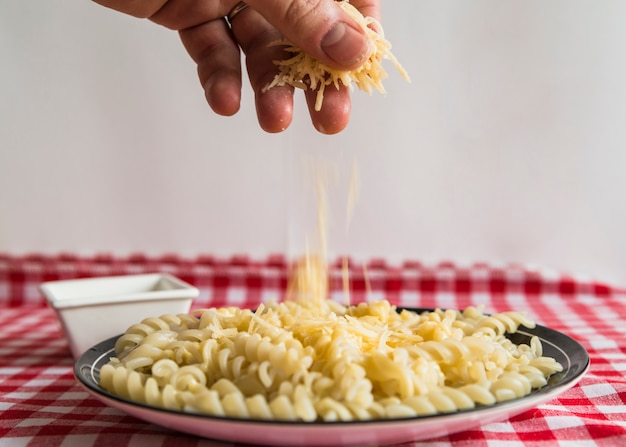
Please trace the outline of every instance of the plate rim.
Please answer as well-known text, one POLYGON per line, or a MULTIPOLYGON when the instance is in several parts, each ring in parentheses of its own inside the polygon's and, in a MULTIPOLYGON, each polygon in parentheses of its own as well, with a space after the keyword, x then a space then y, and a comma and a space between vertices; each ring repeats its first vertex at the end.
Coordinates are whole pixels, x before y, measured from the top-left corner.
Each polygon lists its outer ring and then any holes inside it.
MULTIPOLYGON (((115 342, 122 334, 114 336, 100 342, 80 355, 76 361, 73 369, 76 380, 88 391, 97 398, 102 397, 118 402, 123 405, 156 412, 167 415, 211 421, 226 422, 236 424, 261 424, 265 426, 287 426, 295 428, 302 427, 348 427, 355 426, 364 427, 380 424, 401 424, 419 421, 437 420, 456 416, 481 414, 496 409, 502 409, 513 408, 521 403, 538 399, 537 405, 566 391, 580 381, 590 368, 591 360, 588 352, 582 344, 566 333, 538 324, 533 328, 524 328, 515 332, 528 337, 538 335, 534 332, 545 333, 566 341, 576 347, 575 353, 582 355, 581 363, 576 365, 576 369, 572 371, 571 353, 565 351, 557 344, 550 340, 539 336, 545 351, 546 344, 559 351, 566 357, 569 363, 567 367, 563 364, 563 371, 553 374, 552 378, 564 376, 563 381, 534 390, 530 394, 514 399, 489 405, 447 413, 399 418, 341 421, 294 421, 286 420, 243 418, 227 416, 221 416, 181 411, 148 405, 118 396, 100 387, 93 371, 95 367, 102 358, 113 351, 115 342), (89 374, 92 380, 87 380, 83 371, 84 367, 89 367, 89 374), (103 350, 102 346, 110 346, 107 350, 103 350)), ((398 311, 407 310, 417 312, 428 312, 437 308, 407 307, 396 306, 398 311)))

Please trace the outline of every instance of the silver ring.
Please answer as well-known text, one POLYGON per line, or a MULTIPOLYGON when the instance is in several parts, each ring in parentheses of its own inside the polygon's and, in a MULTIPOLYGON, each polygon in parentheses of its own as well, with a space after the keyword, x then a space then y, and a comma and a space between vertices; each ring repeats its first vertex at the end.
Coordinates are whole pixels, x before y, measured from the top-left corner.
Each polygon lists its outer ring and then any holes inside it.
POLYGON ((233 21, 236 16, 241 12, 246 9, 249 5, 243 1, 240 1, 229 11, 226 17, 228 23, 232 26, 233 21))

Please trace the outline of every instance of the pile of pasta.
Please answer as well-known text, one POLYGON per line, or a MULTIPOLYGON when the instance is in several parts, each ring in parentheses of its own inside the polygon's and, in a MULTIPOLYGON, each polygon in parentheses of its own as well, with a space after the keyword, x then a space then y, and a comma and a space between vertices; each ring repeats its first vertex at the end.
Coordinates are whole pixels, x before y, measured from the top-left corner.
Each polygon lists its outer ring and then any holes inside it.
POLYGON ((314 107, 316 111, 320 111, 323 103, 324 91, 327 86, 333 86, 338 89, 341 83, 353 90, 353 85, 370 94, 375 89, 381 93, 385 93, 382 81, 389 76, 382 65, 383 58, 391 61, 397 70, 406 81, 410 81, 407 73, 392 53, 390 42, 385 39, 381 24, 372 17, 365 17, 347 0, 339 0, 338 5, 352 17, 360 26, 369 38, 371 43, 371 51, 369 56, 360 67, 353 70, 337 70, 321 62, 287 40, 276 41, 273 45, 285 45, 285 51, 292 54, 288 59, 273 61, 280 71, 264 89, 266 91, 276 86, 288 85, 303 89, 317 90, 316 102, 314 107))
POLYGON ((532 328, 535 324, 520 312, 507 312, 488 315, 479 307, 469 307, 463 311, 437 310, 421 313, 398 309, 385 300, 348 306, 329 300, 296 299, 261 304, 255 311, 232 307, 204 309, 185 314, 148 318, 130 327, 115 343, 115 356, 100 370, 100 385, 116 395, 138 402, 169 409, 226 417, 299 421, 344 421, 411 417, 453 412, 522 397, 545 385, 549 376, 563 369, 555 359, 543 356, 540 340, 534 336, 527 344, 514 344, 504 335, 515 332, 522 326, 532 328))

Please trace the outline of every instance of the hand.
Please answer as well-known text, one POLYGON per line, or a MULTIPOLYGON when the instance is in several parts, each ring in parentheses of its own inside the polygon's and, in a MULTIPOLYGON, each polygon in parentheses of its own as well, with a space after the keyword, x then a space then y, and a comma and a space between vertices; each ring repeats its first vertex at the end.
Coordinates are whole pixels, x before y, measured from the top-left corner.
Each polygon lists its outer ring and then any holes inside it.
MULTIPOLYGON (((145 18, 179 32, 183 44, 198 67, 198 73, 208 103, 218 115, 233 116, 240 108, 242 81, 240 49, 244 51, 249 79, 255 95, 258 122, 263 130, 274 133, 285 130, 292 121, 293 107, 293 88, 288 86, 275 87, 263 93, 263 88, 273 79, 277 71, 273 61, 284 58, 286 53, 279 46, 267 46, 272 42, 284 37, 329 66, 339 69, 357 68, 367 56, 369 43, 362 31, 346 13, 332 0, 248 0, 249 7, 236 14, 230 26, 224 18, 239 1, 233 0, 93 0, 104 6, 138 17, 145 18)), ((351 108, 349 89, 343 85, 340 89, 326 88, 323 105, 319 113, 314 110, 315 92, 309 90, 305 92, 312 123, 321 133, 332 134, 342 131, 348 124, 351 108)), ((380 0, 351 0, 352 5, 359 9, 363 15, 380 19, 380 0)))

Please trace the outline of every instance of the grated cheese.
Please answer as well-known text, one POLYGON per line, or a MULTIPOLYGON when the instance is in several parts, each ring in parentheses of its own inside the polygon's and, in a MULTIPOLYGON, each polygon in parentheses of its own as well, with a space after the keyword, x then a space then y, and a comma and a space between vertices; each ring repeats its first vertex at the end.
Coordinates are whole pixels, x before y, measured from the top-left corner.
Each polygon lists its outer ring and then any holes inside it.
MULTIPOLYGON (((330 298, 329 293, 329 267, 327 263, 328 253, 328 235, 329 213, 328 185, 330 174, 336 174, 337 166, 321 163, 310 168, 315 174, 315 190, 317 218, 317 228, 318 246, 315 254, 311 252, 307 238, 304 255, 292 264, 289 278, 286 299, 296 301, 302 299, 307 299, 318 303, 330 298)), ((349 182, 346 209, 346 233, 352 218, 358 197, 359 178, 356 162, 353 159, 349 182)), ((349 261, 348 257, 343 257, 341 271, 343 290, 343 304, 349 307, 351 302, 349 261)))
POLYGON ((382 27, 378 21, 371 17, 365 17, 347 0, 342 0, 337 3, 360 25, 372 42, 370 56, 359 68, 348 71, 337 70, 319 61, 285 39, 274 42, 273 45, 286 45, 285 50, 294 55, 288 59, 273 62, 279 67, 279 72, 269 84, 264 87, 264 92, 276 86, 288 85, 305 90, 309 88, 317 91, 315 110, 320 111, 322 106, 325 88, 333 84, 338 90, 341 84, 353 90, 355 84, 359 89, 371 94, 375 88, 381 93, 386 93, 381 81, 389 76, 382 65, 382 59, 389 59, 404 79, 410 82, 408 74, 391 52, 391 45, 384 37, 382 27))

